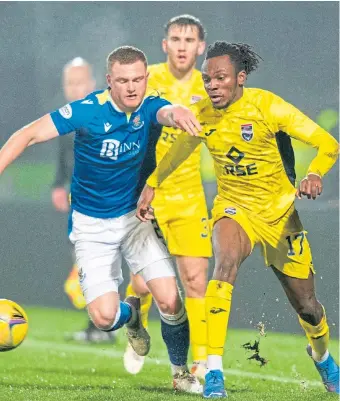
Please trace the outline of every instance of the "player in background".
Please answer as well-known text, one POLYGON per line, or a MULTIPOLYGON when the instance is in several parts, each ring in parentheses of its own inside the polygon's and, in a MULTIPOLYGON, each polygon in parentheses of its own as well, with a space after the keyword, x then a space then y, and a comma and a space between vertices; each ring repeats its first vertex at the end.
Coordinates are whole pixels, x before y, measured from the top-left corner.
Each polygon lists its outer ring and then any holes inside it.
POLYGON ((339 368, 328 351, 329 329, 324 308, 316 297, 314 285, 314 270, 309 243, 294 204, 295 197, 301 198, 304 194, 309 199, 315 199, 321 194, 323 186, 322 178, 331 168, 338 158, 339 145, 333 137, 296 108, 273 93, 260 89, 244 88, 247 76, 256 69, 259 61, 258 57, 248 45, 217 42, 209 46, 202 68, 202 76, 209 98, 194 105, 193 109, 205 131, 196 136, 181 135, 150 177, 140 199, 137 216, 144 221, 151 216, 145 214, 153 198, 154 188, 159 186, 191 153, 201 142, 205 143, 214 160, 218 186, 218 193, 215 199, 213 211, 213 248, 215 256, 215 269, 206 293, 206 305, 208 336, 208 372, 206 376, 204 398, 226 398, 224 383, 222 360, 227 331, 233 289, 240 265, 250 254, 255 244, 260 244, 266 263, 278 277, 289 300, 298 315, 299 321, 306 334, 309 343, 307 349, 328 391, 339 393, 339 368), (297 190, 295 185, 294 156, 290 136, 318 149, 318 153, 311 163, 297 190))
MULTIPOLYGON (((190 338, 193 363, 191 372, 196 374, 199 378, 204 378, 206 371, 206 326, 204 297, 207 284, 207 278, 208 258, 212 256, 211 239, 208 222, 208 216, 206 202, 199 169, 201 146, 198 146, 190 157, 181 166, 156 192, 153 206, 158 225, 167 243, 168 249, 171 255, 175 256, 180 277, 185 290, 185 299, 190 327, 190 338)), ((162 48, 167 57, 167 62, 149 66, 149 87, 157 90, 167 100, 189 106, 206 96, 201 74, 195 67, 198 56, 202 55, 205 49, 205 30, 199 19, 190 15, 180 15, 169 20, 165 27, 165 37, 162 43, 162 48)), ((152 303, 152 298, 143 280, 137 276, 132 276, 132 280, 127 289, 127 295, 134 295, 138 294, 141 298, 141 309, 143 325, 147 326, 148 313, 152 303)), ((153 127, 159 138, 157 145, 157 164, 161 160, 181 132, 173 128, 158 126, 153 127)), ((131 373, 137 374, 143 366, 144 358, 137 355, 129 344, 124 357, 124 367, 131 373)))
MULTIPOLYGON (((73 150, 74 135, 68 135, 59 138, 59 151, 57 160, 56 175, 51 194, 53 204, 56 210, 63 213, 69 212, 69 188, 72 176, 74 163, 73 150)), ((64 96, 68 103, 85 98, 87 94, 93 92, 95 88, 95 82, 91 65, 81 57, 76 57, 65 65, 63 69, 62 79, 64 96)), ((86 303, 79 282, 78 269, 75 262, 63 288, 76 309, 82 309, 86 307, 86 303)), ((77 341, 83 341, 96 342, 107 341, 114 338, 114 332, 105 332, 98 329, 89 318, 87 329, 73 333, 71 338, 77 341)), ((72 247, 72 259, 75 261, 74 251, 72 247)))
MULTIPOLYGON (((74 153, 75 164, 71 187, 71 208, 69 222, 69 237, 75 248, 76 258, 79 269, 79 276, 89 315, 96 327, 108 332, 117 330, 125 325, 129 341, 137 354, 146 355, 150 348, 150 337, 140 321, 140 300, 135 297, 128 297, 123 303, 119 299, 118 288, 122 281, 121 258, 126 260, 131 272, 142 274, 160 310, 162 334, 169 355, 175 389, 193 393, 201 393, 202 387, 196 378, 188 372, 187 355, 189 347, 189 325, 184 305, 180 297, 170 256, 165 246, 158 238, 152 224, 143 224, 134 216, 141 185, 141 169, 149 146, 149 127, 151 122, 177 127, 193 134, 201 129, 192 112, 186 107, 174 105, 156 95, 146 95, 147 81, 147 62, 145 54, 140 50, 126 45, 114 50, 107 58, 107 77, 108 89, 94 92, 84 99, 70 103, 58 110, 44 116, 13 134, 0 151, 0 173, 28 147, 75 131, 74 153)), ((152 159, 152 152, 147 157, 152 159)))

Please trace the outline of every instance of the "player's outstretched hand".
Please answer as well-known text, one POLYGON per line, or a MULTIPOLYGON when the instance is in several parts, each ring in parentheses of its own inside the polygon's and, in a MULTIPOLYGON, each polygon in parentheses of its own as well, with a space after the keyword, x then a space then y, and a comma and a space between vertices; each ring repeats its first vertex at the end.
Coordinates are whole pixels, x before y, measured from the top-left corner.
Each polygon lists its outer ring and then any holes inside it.
POLYGON ((153 209, 150 207, 152 201, 154 197, 154 188, 153 188, 146 184, 144 187, 137 204, 137 209, 136 214, 137 218, 143 222, 154 219, 153 209))
POLYGON ((317 196, 321 195, 323 186, 322 185, 322 180, 320 176, 316 174, 310 173, 302 180, 301 181, 298 189, 296 194, 298 198, 298 199, 302 199, 302 195, 307 196, 308 199, 313 199, 314 201, 317 197, 317 196))
POLYGON ((52 202, 56 210, 60 212, 68 212, 69 210, 68 192, 62 187, 57 187, 52 190, 51 198, 52 196, 52 202))
POLYGON ((187 132, 190 136, 197 136, 202 130, 202 128, 196 117, 191 110, 183 106, 178 105, 173 107, 169 113, 170 121, 173 121, 173 126, 187 132))

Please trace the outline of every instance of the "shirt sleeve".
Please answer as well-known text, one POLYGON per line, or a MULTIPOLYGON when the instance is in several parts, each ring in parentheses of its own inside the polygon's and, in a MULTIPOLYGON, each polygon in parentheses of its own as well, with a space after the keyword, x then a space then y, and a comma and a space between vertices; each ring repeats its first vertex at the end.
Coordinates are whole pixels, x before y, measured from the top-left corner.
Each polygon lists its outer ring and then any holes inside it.
POLYGON ((153 96, 155 97, 150 97, 149 100, 147 107, 148 116, 149 116, 151 122, 154 123, 158 123, 158 122, 156 117, 158 110, 167 105, 171 105, 171 103, 165 99, 157 96, 153 96))
POLYGON ((55 125, 59 135, 64 135, 72 132, 79 128, 86 127, 93 116, 95 112, 95 104, 83 103, 83 100, 79 100, 68 104, 53 112, 50 115, 55 125))
POLYGON ((286 133, 290 136, 307 144, 318 150, 316 157, 312 161, 306 173, 315 173, 322 177, 328 172, 337 160, 339 152, 339 145, 335 138, 323 129, 299 110, 276 95, 272 94, 272 98, 269 104, 269 117, 272 121, 274 132, 282 131, 286 133))
POLYGON ((173 145, 165 155, 158 165, 158 166, 150 176, 147 181, 147 184, 152 187, 159 187, 164 180, 174 171, 187 159, 200 143, 201 139, 198 137, 193 137, 183 131, 177 138, 173 145))

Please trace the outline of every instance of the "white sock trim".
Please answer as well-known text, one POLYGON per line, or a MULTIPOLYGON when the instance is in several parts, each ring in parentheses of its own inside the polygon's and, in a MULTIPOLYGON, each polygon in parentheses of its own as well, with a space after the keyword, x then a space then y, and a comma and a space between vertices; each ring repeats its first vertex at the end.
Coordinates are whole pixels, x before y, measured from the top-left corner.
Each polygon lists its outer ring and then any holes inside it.
POLYGON ((313 360, 317 362, 318 363, 322 363, 328 359, 329 355, 329 351, 327 349, 326 352, 320 357, 319 353, 318 355, 313 349, 312 351, 312 356, 313 360))
POLYGON ((165 323, 175 326, 184 323, 187 319, 187 314, 183 304, 180 310, 177 314, 173 315, 167 314, 163 314, 160 310, 160 317, 165 323))
POLYGON ((171 364, 171 372, 173 376, 178 373, 180 373, 180 374, 184 372, 187 372, 188 370, 188 366, 186 365, 179 365, 181 366, 171 364))
POLYGON ((207 369, 208 371, 213 370, 219 370, 223 372, 223 367, 222 356, 218 355, 208 355, 207 360, 207 369))

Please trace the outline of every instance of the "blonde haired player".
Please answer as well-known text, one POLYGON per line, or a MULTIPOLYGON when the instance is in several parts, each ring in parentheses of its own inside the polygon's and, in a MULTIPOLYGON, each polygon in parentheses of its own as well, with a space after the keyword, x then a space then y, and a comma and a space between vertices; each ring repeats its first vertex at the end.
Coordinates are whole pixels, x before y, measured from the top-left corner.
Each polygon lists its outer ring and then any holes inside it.
POLYGON ((271 267, 281 283, 291 304, 297 313, 299 321, 306 334, 309 343, 307 350, 313 361, 328 392, 339 393, 339 368, 328 351, 329 329, 324 308, 316 298, 314 284, 314 271, 309 243, 294 204, 295 196, 306 195, 308 199, 316 199, 322 192, 322 178, 330 169, 338 158, 339 144, 333 137, 293 106, 271 92, 259 89, 244 88, 247 75, 256 69, 259 59, 248 45, 216 42, 208 48, 202 71, 203 80, 209 97, 192 107, 205 131, 196 136, 181 135, 150 178, 141 196, 136 215, 144 221, 154 193, 153 187, 158 187, 191 153, 202 141, 206 144, 214 160, 219 192, 215 199, 213 213, 213 245, 215 257, 215 269, 206 293, 206 305, 208 336, 208 372, 206 376, 204 398, 222 398, 227 396, 224 386, 222 359, 227 332, 233 288, 240 265, 249 256, 255 244, 260 244, 267 266, 271 267), (301 182, 297 192, 295 186, 294 156, 290 136, 315 147, 319 151, 307 170, 307 175, 301 182))
MULTIPOLYGON (((156 192, 156 196, 152 205, 160 229, 166 241, 170 253, 175 256, 180 277, 185 290, 187 311, 189 320, 191 349, 193 361, 192 372, 199 377, 204 377, 206 369, 206 330, 204 297, 207 283, 208 259, 212 254, 206 202, 199 169, 200 163, 200 146, 193 153, 181 167, 156 192)), ((169 20, 165 27, 165 37, 162 43, 163 50, 167 55, 167 62, 149 66, 149 87, 154 88, 167 100, 188 106, 198 101, 206 95, 200 72, 195 69, 197 57, 204 53, 205 47, 205 31, 200 21, 191 15, 180 15, 169 20)), ((152 298, 142 279, 137 276, 133 276, 126 295, 141 295, 141 308, 143 324, 147 327, 148 313, 152 302, 152 298)), ((153 129, 162 131, 156 147, 158 164, 164 155, 168 151, 180 132, 172 128, 158 126, 153 129)), ((123 358, 125 367, 130 373, 138 373, 144 364, 144 357, 138 356, 129 345, 123 358)))
MULTIPOLYGON (((56 210, 63 213, 67 213, 70 209, 69 190, 73 171, 74 159, 73 149, 74 135, 68 135, 59 139, 59 146, 56 170, 56 175, 51 194, 52 202, 56 210)), ((91 65, 82 57, 76 57, 71 60, 63 67, 62 76, 62 83, 64 95, 67 102, 72 102, 82 99, 95 90, 96 81, 93 76, 93 70, 91 65)), ((75 262, 75 257, 73 247, 72 248, 72 258, 74 262, 73 266, 64 284, 64 289, 75 308, 80 309, 84 309, 86 304, 79 281, 78 272, 78 268, 75 262)), ((97 342, 113 340, 115 336, 114 332, 105 332, 98 329, 89 318, 86 329, 72 333, 70 338, 77 341, 97 342)))

